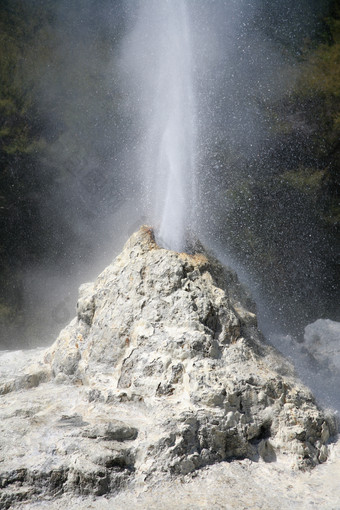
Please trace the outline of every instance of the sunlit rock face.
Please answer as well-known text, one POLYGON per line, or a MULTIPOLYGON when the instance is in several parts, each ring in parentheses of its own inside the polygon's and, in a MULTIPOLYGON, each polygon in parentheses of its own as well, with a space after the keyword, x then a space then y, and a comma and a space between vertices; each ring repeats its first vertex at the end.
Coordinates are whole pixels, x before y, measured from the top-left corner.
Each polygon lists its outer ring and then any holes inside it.
POLYGON ((143 227, 127 241, 118 258, 101 273, 95 282, 81 286, 76 318, 60 334, 54 345, 45 352, 38 352, 30 369, 22 361, 15 378, 5 369, 0 386, 2 396, 0 427, 2 504, 8 507, 13 501, 65 493, 102 495, 116 492, 132 483, 149 483, 153 480, 191 473, 205 466, 225 461, 248 458, 253 461, 272 462, 285 456, 296 467, 312 467, 327 460, 329 438, 336 433, 335 421, 318 408, 308 389, 294 377, 292 366, 266 343, 257 327, 254 305, 234 273, 204 253, 190 255, 163 249, 156 244, 151 228, 143 227))

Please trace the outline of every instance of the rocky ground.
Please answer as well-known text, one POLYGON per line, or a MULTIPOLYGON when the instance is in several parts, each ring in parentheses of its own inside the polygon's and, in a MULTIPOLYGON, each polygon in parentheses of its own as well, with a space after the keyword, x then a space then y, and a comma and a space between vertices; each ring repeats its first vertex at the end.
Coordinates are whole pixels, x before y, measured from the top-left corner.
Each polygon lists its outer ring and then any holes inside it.
POLYGON ((152 486, 147 485, 133 486, 114 497, 92 498, 78 498, 65 496, 53 501, 43 501, 33 504, 24 504, 17 507, 23 510, 27 509, 34 510, 47 508, 51 510, 77 509, 92 510, 119 510, 129 508, 139 510, 179 509, 186 510, 208 509, 213 510, 316 510, 338 510, 340 499, 340 444, 333 446, 329 460, 311 471, 304 472, 292 470, 289 464, 280 461, 270 464, 245 460, 218 464, 204 468, 196 474, 169 481, 161 479, 152 486))
POLYGON ((292 366, 266 342, 257 328, 254 304, 233 273, 205 254, 180 254, 157 247, 150 229, 142 228, 126 244, 122 253, 94 282, 81 286, 76 317, 60 334, 55 344, 46 350, 3 352, 0 357, 0 508, 171 508, 340 508, 340 448, 335 442, 338 427, 335 415, 319 408, 310 392, 295 376, 292 366))

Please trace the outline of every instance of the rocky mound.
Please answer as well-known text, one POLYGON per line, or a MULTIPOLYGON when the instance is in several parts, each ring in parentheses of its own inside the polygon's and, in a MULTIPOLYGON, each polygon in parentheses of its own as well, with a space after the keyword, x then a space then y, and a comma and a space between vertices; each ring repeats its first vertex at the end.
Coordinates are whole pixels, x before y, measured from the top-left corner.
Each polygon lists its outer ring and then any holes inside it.
POLYGON ((234 273, 205 254, 190 255, 162 249, 155 243, 151 229, 144 227, 129 239, 120 255, 93 283, 81 286, 76 318, 61 333, 54 345, 38 357, 30 369, 22 367, 20 376, 3 378, 0 390, 3 394, 1 412, 1 465, 2 503, 8 506, 14 501, 50 494, 74 493, 99 495, 114 492, 128 483, 152 483, 154 477, 184 475, 210 464, 246 458, 271 462, 284 455, 299 467, 312 467, 328 458, 327 442, 336 432, 335 420, 319 409, 308 389, 294 377, 292 367, 271 347, 267 345, 257 328, 254 305, 234 273))

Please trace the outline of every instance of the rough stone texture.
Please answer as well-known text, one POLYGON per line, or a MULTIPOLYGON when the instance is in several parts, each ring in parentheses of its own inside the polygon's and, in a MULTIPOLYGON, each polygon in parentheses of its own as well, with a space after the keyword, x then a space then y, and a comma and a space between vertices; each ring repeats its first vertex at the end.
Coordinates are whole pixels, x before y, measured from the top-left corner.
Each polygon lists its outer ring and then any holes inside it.
MULTIPOLYGON (((335 419, 318 408, 310 392, 294 376, 292 366, 266 343, 257 328, 254 305, 234 273, 204 254, 187 255, 173 252, 157 247, 150 229, 144 227, 130 238, 120 256, 92 284, 81 285, 76 317, 60 334, 54 345, 45 352, 37 353, 34 364, 16 378, 4 369, 1 380, 0 435, 0 508, 9 508, 13 502, 63 494, 100 495, 113 493, 139 483, 150 486, 158 480, 176 476, 183 476, 219 462, 243 459, 268 463, 288 459, 290 464, 302 468, 312 467, 327 460, 329 439, 337 433, 335 419)), ((7 352, 7 364, 13 354, 7 352)))
POLYGON ((274 463, 252 462, 247 459, 229 463, 223 462, 209 466, 184 477, 174 477, 170 479, 160 479, 153 486, 147 483, 131 485, 114 496, 102 498, 79 497, 66 495, 52 501, 29 502, 17 506, 22 510, 119 510, 123 509, 144 510, 241 510, 338 510, 340 501, 340 443, 331 448, 330 458, 325 463, 310 471, 292 471, 286 462, 280 460, 274 463))

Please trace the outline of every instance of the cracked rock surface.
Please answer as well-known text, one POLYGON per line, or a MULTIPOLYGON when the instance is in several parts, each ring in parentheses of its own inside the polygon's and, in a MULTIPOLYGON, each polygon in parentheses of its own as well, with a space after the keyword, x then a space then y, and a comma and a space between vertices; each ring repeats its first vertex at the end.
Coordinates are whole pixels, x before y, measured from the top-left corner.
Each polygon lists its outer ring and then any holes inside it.
POLYGON ((297 468, 311 468, 327 460, 330 442, 337 432, 335 417, 319 408, 310 392, 294 375, 292 366, 266 342, 257 328, 255 306, 234 273, 204 253, 191 255, 162 249, 155 243, 151 229, 143 227, 126 242, 121 255, 99 275, 96 281, 80 287, 76 318, 62 331, 54 344, 47 350, 5 353, 0 356, 0 488, 0 509, 41 498, 114 494, 142 485, 148 487, 162 478, 169 483, 179 477, 199 473, 224 461, 264 463, 285 462, 297 468))

